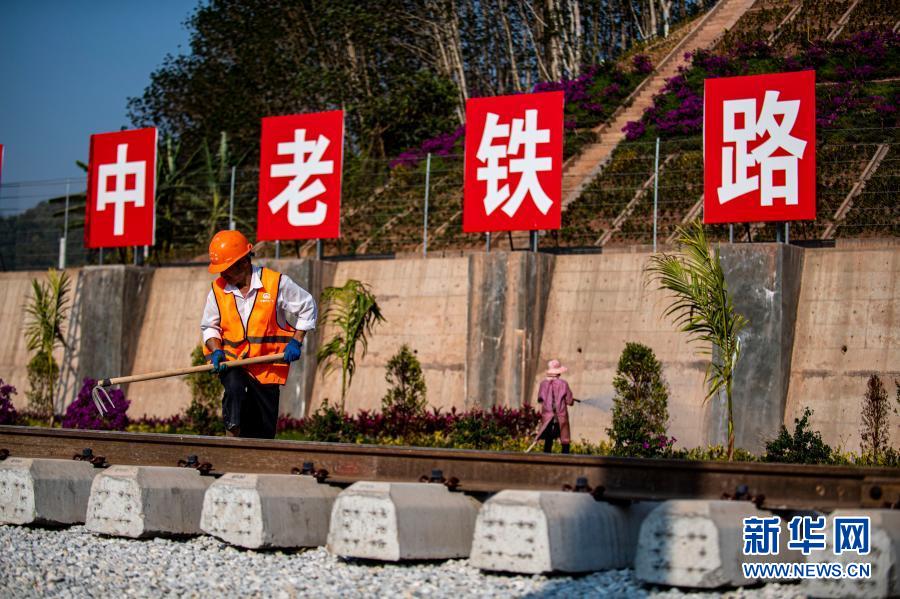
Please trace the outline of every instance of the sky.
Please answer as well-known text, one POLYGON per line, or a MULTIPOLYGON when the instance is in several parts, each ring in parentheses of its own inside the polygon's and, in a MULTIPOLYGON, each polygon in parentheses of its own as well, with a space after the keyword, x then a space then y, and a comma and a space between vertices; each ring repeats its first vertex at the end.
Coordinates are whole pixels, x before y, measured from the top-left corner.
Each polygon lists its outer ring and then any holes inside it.
MULTIPOLYGON (((117 130, 130 124, 127 114, 127 99, 142 94, 153 71, 161 65, 166 55, 188 53, 189 35, 184 23, 197 5, 197 0, 68 0, 0 0, 0 142, 4 147, 2 183, 85 177, 83 171, 76 166, 76 159, 87 162, 90 134, 117 130)), ((0 207, 7 215, 11 209, 26 208, 59 191, 59 183, 6 188, 0 191, 0 207)))

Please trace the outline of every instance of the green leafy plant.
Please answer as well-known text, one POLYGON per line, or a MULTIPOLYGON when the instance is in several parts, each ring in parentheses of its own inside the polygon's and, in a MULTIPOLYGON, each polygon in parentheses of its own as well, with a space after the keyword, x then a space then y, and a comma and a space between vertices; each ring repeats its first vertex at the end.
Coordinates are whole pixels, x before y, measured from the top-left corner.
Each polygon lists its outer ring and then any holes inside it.
POLYGON ((382 400, 382 412, 399 411, 415 414, 424 412, 427 404, 426 397, 427 390, 420 363, 413 353, 405 343, 398 352, 389 361, 386 368, 385 380, 389 384, 389 388, 382 400))
POLYGON ((55 421, 54 387, 60 369, 52 353, 58 346, 65 346, 63 328, 68 308, 69 278, 65 271, 49 269, 46 282, 32 279, 32 294, 25 308, 27 317, 25 330, 27 347, 33 354, 27 366, 29 389, 27 395, 31 409, 49 419, 51 427, 55 421))
POLYGON ((820 432, 811 430, 808 420, 814 411, 806 407, 801 418, 795 418, 794 434, 790 434, 783 424, 779 435, 775 438, 766 443, 766 453, 763 459, 768 462, 801 463, 808 464, 826 464, 832 461, 832 449, 823 441, 820 432))
POLYGON ((336 369, 341 368, 341 400, 339 408, 343 412, 346 393, 351 383, 356 367, 356 354, 357 344, 361 344, 361 358, 367 354, 368 336, 373 333, 375 325, 385 320, 374 296, 365 284, 357 280, 350 279, 341 287, 328 287, 323 291, 320 303, 325 306, 323 320, 337 329, 335 336, 319 348, 317 355, 319 363, 323 368, 323 376, 336 369))
MULTIPOLYGON (((872 374, 868 380, 867 389, 862 402, 860 433, 862 454, 870 456, 876 460, 890 447, 890 412, 897 413, 897 408, 890 405, 887 391, 877 374, 872 374)), ((898 404, 900 404, 900 385, 898 385, 898 404)))
MULTIPOLYGON (((223 387, 218 376, 211 372, 201 372, 188 375, 185 380, 190 390, 192 399, 186 413, 187 420, 190 427, 198 433, 208 435, 224 432, 224 425, 220 416, 220 402, 223 392, 223 387)), ((197 345, 191 353, 191 362, 194 367, 206 363, 201 344, 197 345)))
POLYGON ((668 389, 662 374, 661 365, 651 348, 639 343, 627 343, 620 357, 613 383, 616 393, 613 399, 612 426, 606 430, 614 444, 614 452, 623 455, 650 456, 663 454, 672 444, 666 434, 668 415, 667 407, 668 389))
POLYGON ((702 223, 696 220, 692 224, 678 228, 677 237, 681 255, 662 254, 651 257, 647 270, 662 289, 672 292, 675 297, 665 316, 672 316, 679 329, 689 335, 690 341, 703 344, 702 354, 711 356, 705 377, 708 384, 707 400, 723 390, 726 398, 727 442, 729 460, 734 454, 733 384, 734 372, 740 353, 739 333, 749 322, 735 311, 732 298, 728 290, 718 251, 713 249, 707 239, 702 223))

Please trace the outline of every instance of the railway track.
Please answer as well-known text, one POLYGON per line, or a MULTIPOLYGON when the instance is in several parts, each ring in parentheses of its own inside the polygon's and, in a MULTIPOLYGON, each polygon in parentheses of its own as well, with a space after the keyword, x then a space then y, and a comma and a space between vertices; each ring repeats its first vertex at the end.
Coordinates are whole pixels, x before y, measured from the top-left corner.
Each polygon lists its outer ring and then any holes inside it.
POLYGON ((900 505, 900 473, 897 469, 752 463, 733 463, 570 455, 552 455, 470 450, 440 449, 178 435, 90 431, 10 426, 0 426, 0 449, 7 449, 11 456, 68 459, 88 448, 112 464, 172 466, 192 454, 213 465, 213 472, 288 473, 307 462, 328 472, 328 482, 345 486, 358 480, 409 482, 431 476, 432 470, 440 470, 446 479, 457 478, 459 491, 487 494, 506 489, 555 490, 575 486, 578 479, 583 477, 598 497, 608 500, 663 500, 684 498, 705 499, 737 498, 751 500, 768 509, 814 509, 826 511, 841 508, 876 508, 900 505))

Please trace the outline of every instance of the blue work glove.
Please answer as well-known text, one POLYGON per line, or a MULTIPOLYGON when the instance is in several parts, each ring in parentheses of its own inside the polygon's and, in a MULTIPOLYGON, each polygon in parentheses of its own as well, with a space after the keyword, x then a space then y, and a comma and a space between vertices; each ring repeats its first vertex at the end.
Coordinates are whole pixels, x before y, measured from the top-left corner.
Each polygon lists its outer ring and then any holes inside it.
POLYGON ((300 358, 301 355, 302 345, 297 339, 291 339, 287 345, 284 351, 284 361, 288 363, 292 362, 300 358))
POLYGON ((226 367, 225 368, 226 355, 222 349, 216 349, 210 356, 210 360, 213 366, 213 372, 220 373, 224 371, 226 367))

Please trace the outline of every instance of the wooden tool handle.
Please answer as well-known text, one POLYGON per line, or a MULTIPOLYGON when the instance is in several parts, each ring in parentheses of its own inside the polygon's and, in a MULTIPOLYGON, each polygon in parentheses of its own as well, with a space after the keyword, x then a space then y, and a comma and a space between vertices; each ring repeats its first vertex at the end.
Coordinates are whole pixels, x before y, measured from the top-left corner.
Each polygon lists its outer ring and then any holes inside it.
MULTIPOLYGON (((98 386, 105 387, 113 385, 144 381, 203 372, 208 372, 213 370, 213 364, 202 365, 171 370, 153 372, 144 374, 125 376, 108 379, 104 379, 98 382, 98 386)), ((278 354, 228 361, 221 363, 227 368, 256 364, 283 361, 284 353, 278 353, 278 354)))

